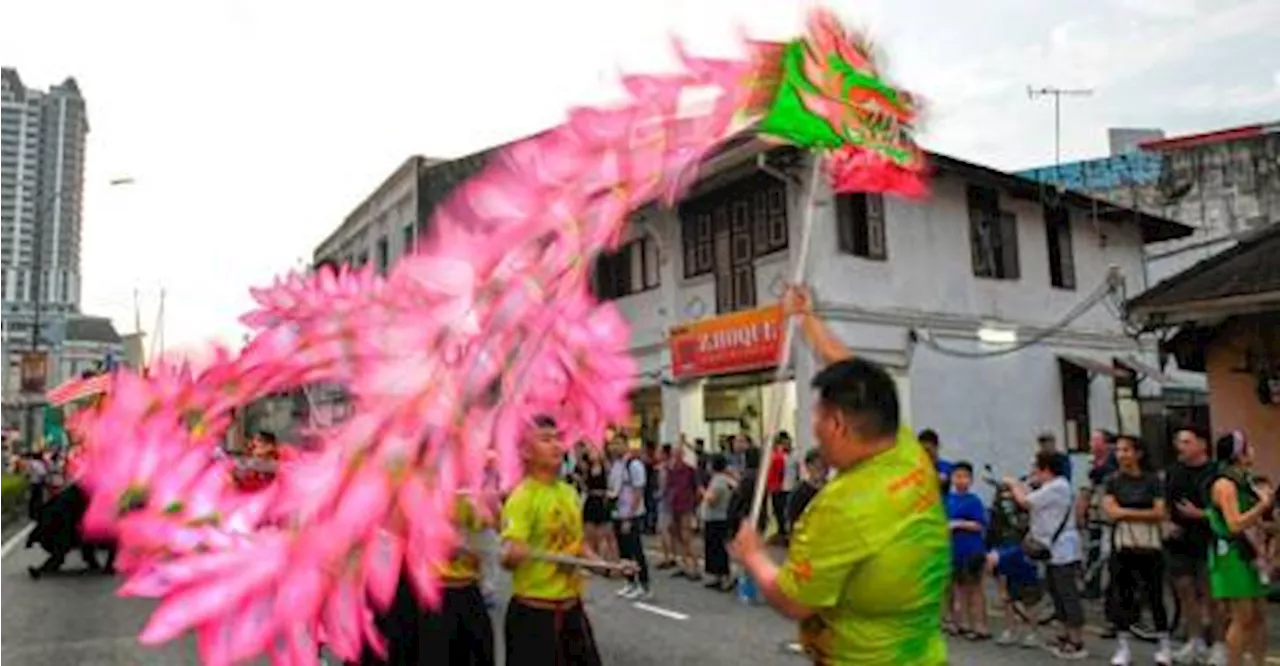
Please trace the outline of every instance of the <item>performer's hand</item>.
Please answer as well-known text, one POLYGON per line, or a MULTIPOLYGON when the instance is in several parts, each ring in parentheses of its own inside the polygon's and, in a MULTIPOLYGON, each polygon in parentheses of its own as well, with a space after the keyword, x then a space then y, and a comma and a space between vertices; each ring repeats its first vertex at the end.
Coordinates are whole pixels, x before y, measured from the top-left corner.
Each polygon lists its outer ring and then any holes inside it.
POLYGON ((629 560, 621 560, 618 564, 618 569, 623 575, 628 577, 636 575, 639 571, 639 567, 636 562, 629 560))
POLYGON ((619 525, 619 529, 620 533, 625 535, 630 534, 632 527, 632 521, 628 520, 622 520, 619 525))
POLYGON ((1275 495, 1274 491, 1270 485, 1266 483, 1259 482, 1254 484, 1254 489, 1257 496, 1257 504, 1263 506, 1270 508, 1274 506, 1275 499, 1275 495))
POLYGON ((529 556, 530 552, 529 546, 523 542, 515 541, 508 541, 504 543, 503 552, 503 561, 514 564, 523 561, 529 556))
POLYGON ((754 525, 749 524, 749 520, 743 522, 735 538, 729 545, 729 550, 734 559, 741 562, 752 555, 759 552, 764 546, 760 536, 755 529, 754 525))
POLYGON ((1204 512, 1188 500, 1184 499, 1178 502, 1175 506, 1177 513, 1184 517, 1188 518, 1199 519, 1204 518, 1204 512))
POLYGON ((812 314, 813 310, 812 294, 810 289, 804 285, 788 285, 784 293, 782 301, 784 312, 787 316, 796 315, 803 315, 812 314))

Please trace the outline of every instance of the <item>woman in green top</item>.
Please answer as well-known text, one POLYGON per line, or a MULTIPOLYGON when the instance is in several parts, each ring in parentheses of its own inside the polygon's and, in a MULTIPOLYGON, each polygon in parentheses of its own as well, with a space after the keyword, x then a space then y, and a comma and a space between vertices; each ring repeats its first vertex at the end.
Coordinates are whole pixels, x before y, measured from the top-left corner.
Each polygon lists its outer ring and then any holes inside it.
POLYGON ((1230 666, 1241 666, 1245 652, 1252 653, 1257 666, 1264 664, 1267 644, 1264 606, 1268 590, 1254 561, 1257 556, 1244 533, 1259 523, 1273 507, 1274 497, 1271 489, 1253 483, 1249 471, 1252 464, 1252 450, 1241 434, 1234 433, 1217 440, 1215 453, 1220 469, 1211 486, 1211 499, 1207 515, 1213 535, 1209 556, 1209 576, 1213 598, 1225 601, 1231 617, 1225 639, 1230 666))

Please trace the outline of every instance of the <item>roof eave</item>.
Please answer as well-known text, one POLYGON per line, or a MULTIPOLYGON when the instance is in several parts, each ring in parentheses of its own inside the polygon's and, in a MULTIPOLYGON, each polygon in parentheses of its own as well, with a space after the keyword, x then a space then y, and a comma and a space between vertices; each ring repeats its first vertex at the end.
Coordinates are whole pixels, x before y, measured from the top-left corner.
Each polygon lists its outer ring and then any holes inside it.
POLYGON ((368 195, 345 217, 343 222, 336 230, 332 232, 318 245, 313 253, 316 260, 323 259, 322 255, 329 245, 338 239, 353 226, 357 224, 363 213, 370 203, 387 192, 393 184, 405 178, 411 170, 416 181, 417 175, 428 158, 416 154, 408 157, 387 177, 379 185, 374 192, 368 195))
POLYGON ((1280 290, 1265 292, 1198 300, 1165 303, 1145 304, 1139 303, 1130 307, 1130 317, 1150 327, 1165 327, 1190 323, 1200 324, 1219 321, 1228 317, 1280 311, 1280 290))
POLYGON ((1022 176, 963 160, 939 153, 929 152, 928 157, 933 168, 939 171, 947 171, 976 180, 986 181, 1007 191, 1014 196, 1032 200, 1044 201, 1045 189, 1055 189, 1064 202, 1074 207, 1095 211, 1099 219, 1115 223, 1136 222, 1140 227, 1144 244, 1187 237, 1194 233, 1194 228, 1169 219, 1150 215, 1143 212, 1071 190, 1063 189, 1022 176))

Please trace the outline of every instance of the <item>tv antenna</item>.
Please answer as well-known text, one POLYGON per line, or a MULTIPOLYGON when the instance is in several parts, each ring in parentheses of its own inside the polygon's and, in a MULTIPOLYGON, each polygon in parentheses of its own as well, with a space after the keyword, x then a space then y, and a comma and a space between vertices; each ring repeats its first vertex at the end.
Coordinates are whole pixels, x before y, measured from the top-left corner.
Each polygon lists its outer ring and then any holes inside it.
POLYGON ((1094 89, 1068 89, 1049 86, 1049 87, 1034 88, 1028 85, 1027 90, 1028 97, 1033 100, 1039 97, 1052 96, 1054 104, 1054 135, 1055 157, 1054 163, 1055 173, 1060 165, 1061 113, 1061 97, 1066 96, 1084 97, 1092 95, 1094 89))

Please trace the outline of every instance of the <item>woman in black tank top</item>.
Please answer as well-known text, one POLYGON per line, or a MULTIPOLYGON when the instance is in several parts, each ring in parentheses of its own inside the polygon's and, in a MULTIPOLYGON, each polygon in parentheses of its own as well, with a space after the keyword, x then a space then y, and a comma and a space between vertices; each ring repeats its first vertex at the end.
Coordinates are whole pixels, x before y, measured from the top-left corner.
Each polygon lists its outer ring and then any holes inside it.
POLYGON ((607 500, 608 480, 608 470, 600 450, 589 446, 583 474, 585 498, 583 509, 585 543, 604 559, 612 561, 617 558, 617 548, 612 529, 607 500))

